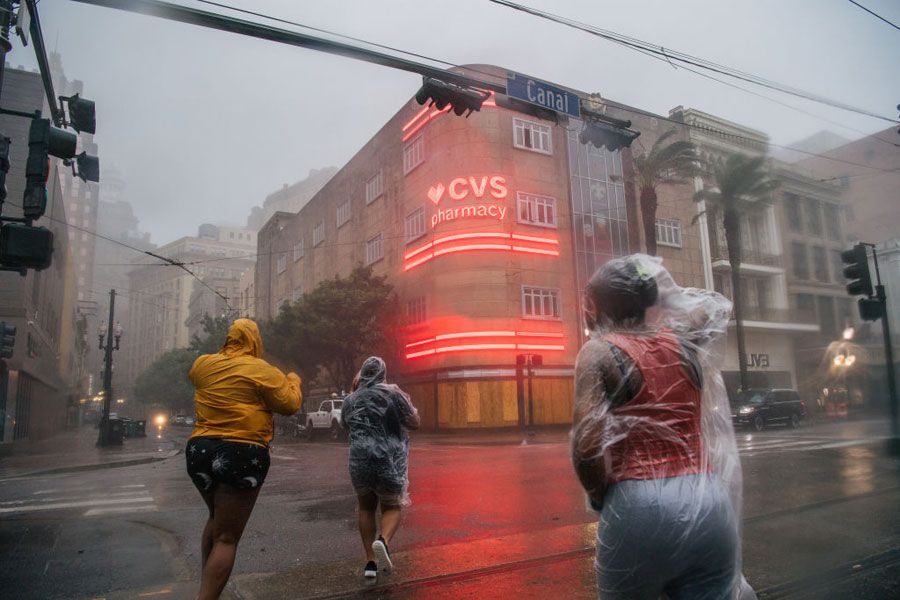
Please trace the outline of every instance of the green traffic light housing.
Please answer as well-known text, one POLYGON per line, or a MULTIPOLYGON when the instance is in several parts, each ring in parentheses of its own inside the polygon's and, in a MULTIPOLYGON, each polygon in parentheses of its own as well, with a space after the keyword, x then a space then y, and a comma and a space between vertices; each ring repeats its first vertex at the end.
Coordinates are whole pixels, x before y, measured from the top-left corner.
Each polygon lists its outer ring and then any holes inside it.
POLYGON ((0 229, 0 262, 3 266, 18 269, 28 269, 43 270, 51 265, 53 249, 53 235, 50 229, 16 223, 4 223, 0 229))
POLYGON ((841 258, 845 266, 843 270, 843 275, 849 280, 846 286, 847 293, 852 296, 863 295, 869 297, 873 296, 873 289, 866 246, 862 243, 858 243, 852 248, 841 253, 841 258))
POLYGON ((591 144, 598 148, 604 147, 611 152, 630 147, 634 140, 639 137, 640 132, 630 130, 631 122, 610 119, 609 122, 597 119, 586 119, 579 135, 579 142, 583 144, 591 144))
POLYGON ((100 166, 98 157, 83 152, 76 157, 76 163, 78 167, 77 172, 78 176, 85 181, 100 182, 100 166))
POLYGON ((73 129, 79 132, 83 132, 92 134, 96 133, 95 102, 82 98, 77 94, 70 97, 59 97, 68 105, 69 119, 69 123, 73 129))

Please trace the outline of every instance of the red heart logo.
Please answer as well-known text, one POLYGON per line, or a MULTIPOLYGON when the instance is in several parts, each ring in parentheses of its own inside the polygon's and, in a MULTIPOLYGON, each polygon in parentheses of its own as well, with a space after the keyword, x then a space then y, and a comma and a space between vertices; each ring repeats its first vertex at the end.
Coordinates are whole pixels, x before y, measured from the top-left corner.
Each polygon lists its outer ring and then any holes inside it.
POLYGON ((445 190, 445 186, 439 182, 436 186, 432 186, 428 191, 428 196, 435 205, 439 204, 445 190))

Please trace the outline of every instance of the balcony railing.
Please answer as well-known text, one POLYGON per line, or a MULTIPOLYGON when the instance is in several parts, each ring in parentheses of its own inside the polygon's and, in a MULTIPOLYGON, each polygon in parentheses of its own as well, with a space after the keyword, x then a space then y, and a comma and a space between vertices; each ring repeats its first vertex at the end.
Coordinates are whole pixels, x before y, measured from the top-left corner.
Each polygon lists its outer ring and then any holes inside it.
POLYGON ((744 305, 742 308, 742 316, 745 321, 759 321, 779 323, 817 324, 818 323, 815 311, 803 310, 791 308, 786 308, 782 309, 758 306, 750 306, 744 305))
MULTIPOLYGON (((742 264, 750 264, 774 267, 783 267, 782 256, 762 252, 750 249, 743 249, 741 254, 742 264)), ((729 258, 727 248, 723 246, 716 246, 711 248, 712 260, 714 262, 723 260, 728 262, 729 258)))

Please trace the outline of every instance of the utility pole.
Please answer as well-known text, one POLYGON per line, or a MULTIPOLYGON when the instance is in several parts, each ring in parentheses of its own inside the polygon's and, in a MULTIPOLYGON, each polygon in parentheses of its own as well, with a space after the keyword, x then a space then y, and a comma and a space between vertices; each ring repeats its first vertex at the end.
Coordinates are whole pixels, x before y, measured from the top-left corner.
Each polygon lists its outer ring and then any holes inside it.
POLYGON ((111 435, 110 420, 110 406, 113 392, 112 387, 112 362, 113 350, 118 349, 121 335, 121 327, 113 327, 114 319, 114 309, 116 293, 114 289, 110 289, 109 319, 105 328, 101 326, 99 337, 100 349, 105 351, 104 358, 105 363, 104 367, 103 388, 104 392, 103 409, 99 430, 97 445, 103 447, 115 444, 119 446, 122 442, 122 435, 111 435), (103 338, 105 334, 106 340, 105 347, 103 338), (115 346, 113 341, 115 336, 115 346))
POLYGON ((900 406, 898 400, 896 385, 896 377, 894 368, 893 347, 889 322, 888 306, 885 288, 881 281, 876 249, 872 245, 872 250, 876 276, 875 296, 881 303, 881 318, 882 324, 889 395, 891 419, 891 437, 889 441, 889 452, 895 456, 900 455, 900 406))

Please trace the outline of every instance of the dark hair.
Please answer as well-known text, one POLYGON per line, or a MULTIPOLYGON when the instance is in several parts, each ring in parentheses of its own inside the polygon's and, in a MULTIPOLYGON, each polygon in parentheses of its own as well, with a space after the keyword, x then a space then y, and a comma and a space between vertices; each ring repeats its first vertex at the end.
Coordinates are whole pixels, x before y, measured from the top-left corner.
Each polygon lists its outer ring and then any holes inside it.
POLYGON ((613 259, 598 268, 587 285, 586 292, 589 301, 588 310, 588 320, 597 323, 609 322, 613 324, 621 324, 629 321, 638 323, 643 322, 647 308, 656 303, 658 296, 658 289, 655 279, 641 268, 638 259, 626 257, 613 259), (591 302, 593 306, 593 314, 591 314, 591 302))

